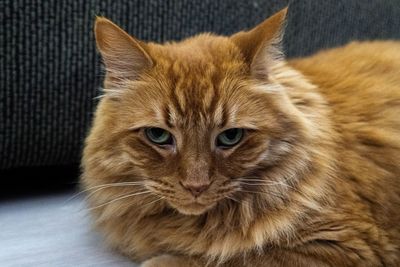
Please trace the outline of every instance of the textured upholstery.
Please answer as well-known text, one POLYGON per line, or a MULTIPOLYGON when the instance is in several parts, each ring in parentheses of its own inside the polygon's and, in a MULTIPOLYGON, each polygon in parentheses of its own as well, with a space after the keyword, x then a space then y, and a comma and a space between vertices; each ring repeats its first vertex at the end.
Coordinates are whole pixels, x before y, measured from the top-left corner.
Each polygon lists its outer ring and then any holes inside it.
MULTIPOLYGON (((75 164, 79 162, 83 139, 87 132, 96 102, 93 98, 97 95, 102 75, 99 57, 96 53, 93 39, 92 28, 95 15, 101 15, 110 18, 129 32, 142 39, 156 41, 177 40, 204 31, 210 31, 222 34, 229 34, 244 28, 251 27, 281 8, 288 2, 284 0, 186 0, 81 0, 69 1, 47 0, 36 1, 28 0, 1 0, 0 5, 0 41, 0 169, 24 166, 55 165, 75 164)), ((299 56, 309 54, 321 48, 342 44, 354 39, 400 38, 400 0, 296 0, 291 3, 288 20, 287 32, 284 42, 287 56, 299 56)))

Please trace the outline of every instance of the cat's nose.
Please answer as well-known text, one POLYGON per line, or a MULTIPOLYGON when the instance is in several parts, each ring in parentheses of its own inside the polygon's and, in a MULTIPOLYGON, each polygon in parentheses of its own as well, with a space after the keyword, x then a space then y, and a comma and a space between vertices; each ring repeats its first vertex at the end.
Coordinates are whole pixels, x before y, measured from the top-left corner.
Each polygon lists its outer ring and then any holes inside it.
POLYGON ((181 185, 187 190, 195 197, 197 197, 200 195, 209 188, 210 184, 211 183, 203 183, 185 182, 181 182, 181 185))

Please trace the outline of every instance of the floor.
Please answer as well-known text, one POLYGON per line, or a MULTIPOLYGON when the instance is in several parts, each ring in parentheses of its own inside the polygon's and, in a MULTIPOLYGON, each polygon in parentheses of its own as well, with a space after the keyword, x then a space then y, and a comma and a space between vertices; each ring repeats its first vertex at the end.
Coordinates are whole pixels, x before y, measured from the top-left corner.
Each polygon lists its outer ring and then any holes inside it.
POLYGON ((89 217, 85 211, 85 207, 82 197, 71 198, 74 192, 53 195, 14 200, 1 200, 0 205, 0 266, 5 267, 85 267, 93 266, 100 267, 131 267, 138 266, 127 259, 108 249, 102 240, 101 236, 91 230, 89 217))

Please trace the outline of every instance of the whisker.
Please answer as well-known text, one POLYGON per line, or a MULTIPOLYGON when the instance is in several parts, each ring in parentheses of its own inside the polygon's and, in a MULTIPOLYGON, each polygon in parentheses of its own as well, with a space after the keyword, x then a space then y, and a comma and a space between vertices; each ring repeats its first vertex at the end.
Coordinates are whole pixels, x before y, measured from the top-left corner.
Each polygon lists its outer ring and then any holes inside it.
POLYGON ((125 195, 112 200, 107 202, 94 207, 88 209, 89 211, 92 210, 105 206, 120 200, 135 196, 139 195, 152 193, 152 192, 147 190, 147 191, 136 192, 136 193, 125 195))
MULTIPOLYGON (((150 178, 148 178, 149 180, 157 185, 168 186, 170 188, 174 188, 176 187, 172 184, 166 181, 162 181, 150 178)), ((151 185, 150 183, 149 185, 151 185)))
POLYGON ((133 185, 140 184, 138 185, 145 183, 141 181, 139 182, 120 182, 104 184, 99 185, 88 188, 85 190, 83 192, 95 189, 100 187, 117 185, 133 185))
POLYGON ((234 185, 225 187, 221 188, 218 188, 217 194, 218 193, 222 193, 233 190, 239 186, 237 185, 234 185))
POLYGON ((258 182, 269 182, 268 180, 264 179, 247 178, 237 178, 236 180, 240 181, 251 182, 253 181, 258 182))
POLYGON ((157 197, 159 198, 146 204, 141 207, 147 206, 154 203, 159 201, 165 199, 165 197, 157 197))
POLYGON ((98 96, 91 98, 94 100, 100 99, 105 97, 107 95, 103 94, 102 95, 98 95, 98 96))
POLYGON ((225 197, 235 202, 240 204, 241 202, 235 198, 230 196, 227 196, 225 197))
POLYGON ((111 183, 94 186, 81 191, 75 194, 66 200, 65 203, 67 203, 72 200, 86 192, 95 189, 95 193, 99 187, 100 189, 112 187, 116 186, 116 187, 120 186, 137 185, 142 185, 145 183, 141 182, 119 182, 117 183, 111 183))
POLYGON ((289 185, 282 183, 277 182, 275 183, 259 182, 252 183, 246 182, 242 182, 239 184, 254 185, 282 185, 287 186, 285 185, 289 186, 289 185))
POLYGON ((278 185, 290 188, 291 189, 296 190, 298 190, 290 185, 283 183, 250 183, 242 182, 241 184, 245 185, 256 186, 278 186, 278 185))
POLYGON ((239 183, 247 185, 251 185, 258 186, 256 185, 265 186, 269 186, 280 185, 291 188, 291 189, 300 192, 296 188, 286 183, 282 182, 270 182, 263 180, 254 180, 250 179, 248 180, 243 180, 246 182, 241 182, 239 183), (256 183, 251 183, 254 181, 256 183))
POLYGON ((241 176, 243 177, 238 177, 234 180, 247 179, 261 179, 261 177, 259 176, 241 176))
POLYGON ((110 185, 99 188, 98 188, 92 192, 89 193, 86 197, 86 199, 88 199, 92 196, 99 191, 112 187, 120 187, 137 186, 145 186, 142 184, 120 184, 116 185, 110 185))
POLYGON ((282 200, 285 198, 281 195, 279 195, 273 192, 261 191, 251 191, 239 189, 238 191, 246 193, 250 193, 263 194, 268 194, 276 197, 282 200))
POLYGON ((89 191, 94 189, 106 186, 121 185, 137 185, 135 184, 140 185, 145 183, 142 181, 136 181, 134 182, 119 182, 103 184, 90 187, 82 191, 83 192, 89 191))
POLYGON ((278 182, 278 183, 282 181, 269 181, 266 179, 260 179, 260 177, 240 177, 235 179, 236 180, 240 182, 240 181, 249 182, 278 182))

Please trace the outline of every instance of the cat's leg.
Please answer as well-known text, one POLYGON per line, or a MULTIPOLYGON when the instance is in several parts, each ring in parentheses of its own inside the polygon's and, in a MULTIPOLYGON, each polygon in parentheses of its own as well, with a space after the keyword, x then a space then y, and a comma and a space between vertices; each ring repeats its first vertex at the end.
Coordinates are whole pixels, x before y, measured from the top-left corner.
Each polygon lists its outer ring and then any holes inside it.
POLYGON ((199 259, 181 256, 177 256, 165 254, 163 255, 157 256, 145 261, 141 265, 141 267, 189 267, 187 266, 194 267, 204 267, 205 263, 200 261, 199 259))

